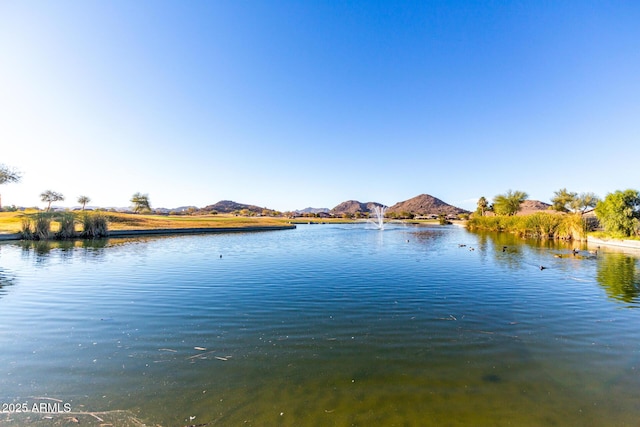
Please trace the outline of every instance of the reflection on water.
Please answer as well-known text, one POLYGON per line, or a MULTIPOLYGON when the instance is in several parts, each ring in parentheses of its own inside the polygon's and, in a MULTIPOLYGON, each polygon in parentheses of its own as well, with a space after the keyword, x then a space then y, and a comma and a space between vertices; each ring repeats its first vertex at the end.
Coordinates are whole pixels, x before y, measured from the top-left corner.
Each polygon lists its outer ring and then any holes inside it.
POLYGON ((25 260, 31 260, 37 266, 41 266, 60 261, 69 261, 73 258, 92 258, 98 261, 106 255, 106 249, 122 246, 135 245, 142 247, 146 243, 166 239, 173 239, 177 236, 160 236, 158 237, 125 238, 107 239, 77 240, 63 240, 59 241, 55 240, 45 241, 21 241, 12 244, 19 246, 22 251, 22 255, 25 260))
POLYGON ((102 255, 102 251, 108 244, 108 239, 97 239, 95 240, 79 240, 43 241, 20 241, 17 245, 21 247, 22 251, 22 255, 24 259, 33 260, 36 266, 40 266, 59 261, 69 261, 72 257, 85 256, 91 254, 99 257, 102 255))
POLYGON ((499 265, 514 270, 520 270, 532 267, 548 267, 548 261, 542 258, 543 263, 534 263, 532 259, 537 258, 533 255, 545 250, 568 251, 572 248, 571 243, 545 240, 522 239, 510 233, 499 233, 482 231, 474 232, 478 239, 478 248, 485 254, 491 254, 494 262, 499 265))
POLYGON ((0 268, 0 297, 6 293, 7 291, 7 287, 12 286, 14 283, 14 278, 12 274, 8 271, 5 271, 1 266, 0 268))
POLYGON ((515 270, 523 270, 542 266, 546 269, 559 269, 569 273, 596 265, 597 272, 595 279, 605 290, 608 296, 615 300, 637 305, 640 301, 640 271, 638 258, 631 255, 601 248, 596 252, 587 250, 586 244, 582 242, 525 240, 508 233, 476 232, 478 250, 485 254, 491 254, 496 265, 503 266, 515 270), (533 259, 540 260, 539 264, 534 263, 533 259), (542 254, 542 257, 536 257, 535 254, 542 254))
MULTIPOLYGON (((573 255, 570 244, 526 242, 506 234, 471 233, 453 226, 391 228, 383 232, 356 226, 315 225, 282 232, 78 242, 0 246, 0 402, 46 397, 70 403, 75 411, 97 411, 104 424, 180 426, 199 425, 307 426, 540 425, 584 426, 636 425, 640 415, 638 404, 640 321, 629 307, 638 305, 638 263, 615 254, 573 255), (125 424, 124 419, 140 419, 140 424, 125 424)), ((75 422, 62 415, 50 420, 12 416, 12 423, 0 417, 0 425, 70 425, 75 422)), ((74 416, 84 425, 101 425, 87 413, 74 416)))
POLYGON ((637 259, 622 253, 613 253, 598 257, 597 270, 597 278, 598 282, 605 290, 609 297, 629 303, 638 303, 638 297, 640 293, 640 275, 637 259))

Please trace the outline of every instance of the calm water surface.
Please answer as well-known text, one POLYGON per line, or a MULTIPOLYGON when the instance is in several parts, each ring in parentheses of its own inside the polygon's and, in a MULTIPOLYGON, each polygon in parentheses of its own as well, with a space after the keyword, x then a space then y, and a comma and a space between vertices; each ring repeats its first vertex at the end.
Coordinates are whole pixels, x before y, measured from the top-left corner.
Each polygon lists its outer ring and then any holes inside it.
POLYGON ((0 244, 0 402, 13 412, 0 414, 0 425, 97 425, 108 423, 115 425, 391 426, 544 425, 575 426, 639 426, 640 415, 640 263, 635 256, 603 249, 596 255, 583 251, 573 257, 568 246, 522 242, 505 235, 473 234, 456 227, 398 227, 381 232, 353 225, 316 225, 278 232, 193 236, 54 245, 0 244), (32 406, 43 403, 64 413, 35 413, 32 406), (16 404, 26 404, 28 412, 15 413, 16 404))

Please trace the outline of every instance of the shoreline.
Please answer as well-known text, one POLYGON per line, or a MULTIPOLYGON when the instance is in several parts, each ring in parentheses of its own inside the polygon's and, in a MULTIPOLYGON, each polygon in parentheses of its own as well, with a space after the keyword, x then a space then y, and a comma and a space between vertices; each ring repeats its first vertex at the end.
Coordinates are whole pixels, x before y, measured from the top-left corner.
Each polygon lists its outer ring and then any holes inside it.
MULTIPOLYGON (((201 227, 179 228, 130 229, 112 230, 106 238, 141 237, 159 235, 180 235, 203 234, 228 233, 251 232, 276 231, 296 229, 296 224, 324 224, 321 222, 310 221, 305 223, 296 222, 295 224, 276 226, 257 226, 235 227, 201 227)), ((604 246, 640 250, 640 241, 636 240, 614 239, 603 239, 587 236, 586 243, 590 245, 604 246)), ((0 242, 9 241, 23 240, 21 233, 0 233, 0 242)), ((464 222, 460 221, 451 223, 457 226, 465 226, 464 222)), ((76 239, 83 240, 81 237, 76 239)))
MULTIPOLYGON (((106 238, 138 237, 160 235, 179 235, 202 234, 228 233, 241 232, 254 232, 275 231, 295 229, 297 225, 283 225, 281 226, 258 226, 236 227, 202 227, 180 228, 163 228, 147 229, 111 230, 106 238)), ((7 234, 0 234, 0 241, 8 241, 23 240, 21 233, 11 233, 7 234)), ((68 240, 84 240, 79 237, 77 238, 68 240)), ((50 241, 56 241, 56 239, 50 239, 50 241)))
POLYGON ((622 239, 618 240, 614 239, 603 239, 587 236, 586 240, 587 244, 593 245, 613 247, 640 250, 640 241, 636 240, 626 240, 622 239))

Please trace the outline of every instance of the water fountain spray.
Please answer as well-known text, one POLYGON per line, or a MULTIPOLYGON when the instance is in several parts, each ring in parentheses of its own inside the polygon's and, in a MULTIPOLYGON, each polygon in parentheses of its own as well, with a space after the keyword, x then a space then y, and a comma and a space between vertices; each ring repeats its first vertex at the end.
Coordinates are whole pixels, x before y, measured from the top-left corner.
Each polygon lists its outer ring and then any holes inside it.
POLYGON ((385 213, 388 208, 385 206, 374 206, 372 210, 375 216, 375 220, 370 220, 370 222, 374 224, 378 230, 384 230, 384 219, 385 213))

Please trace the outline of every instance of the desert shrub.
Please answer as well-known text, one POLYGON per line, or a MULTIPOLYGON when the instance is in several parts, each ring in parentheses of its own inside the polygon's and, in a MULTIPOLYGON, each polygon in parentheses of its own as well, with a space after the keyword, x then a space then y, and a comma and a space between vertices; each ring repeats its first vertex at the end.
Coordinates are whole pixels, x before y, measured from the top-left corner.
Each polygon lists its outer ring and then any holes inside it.
POLYGON ((34 233, 31 219, 27 218, 23 218, 22 220, 21 227, 21 233, 22 239, 29 240, 33 240, 34 238, 34 233))
POLYGON ((82 238, 90 238, 90 239, 106 237, 108 234, 108 220, 107 216, 101 213, 95 213, 91 214, 87 213, 84 213, 81 218, 83 230, 81 234, 82 238))
POLYGON ((510 231, 513 222, 516 217, 506 216, 474 216, 468 221, 468 226, 470 229, 474 229, 494 231, 510 231))
POLYGON ((579 214, 563 215, 563 219, 558 228, 557 235, 558 238, 570 240, 571 239, 583 239, 589 229, 588 222, 579 214))
POLYGON ((544 212, 538 212, 530 215, 516 216, 473 216, 468 223, 468 227, 471 229, 506 232, 512 233, 524 238, 549 239, 582 239, 586 235, 587 227, 586 223, 580 215, 561 215, 544 212))
POLYGON ((552 239, 556 237, 558 228, 562 220, 561 216, 547 213, 539 212, 529 215, 520 217, 522 223, 518 229, 519 233, 524 237, 542 239, 552 239))
POLYGON ((46 240, 50 237, 51 219, 51 215, 46 212, 38 212, 33 218, 33 238, 37 240, 46 240))
POLYGON ((70 212, 63 212, 57 216, 57 220, 59 224, 59 228, 55 235, 56 239, 70 239, 76 237, 75 225, 76 221, 74 215, 70 212))

